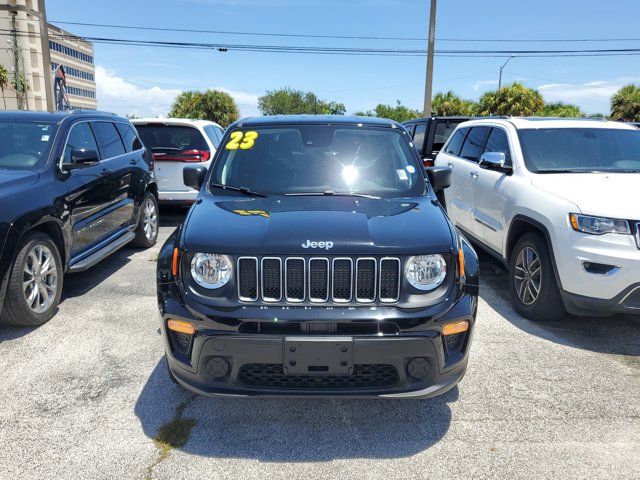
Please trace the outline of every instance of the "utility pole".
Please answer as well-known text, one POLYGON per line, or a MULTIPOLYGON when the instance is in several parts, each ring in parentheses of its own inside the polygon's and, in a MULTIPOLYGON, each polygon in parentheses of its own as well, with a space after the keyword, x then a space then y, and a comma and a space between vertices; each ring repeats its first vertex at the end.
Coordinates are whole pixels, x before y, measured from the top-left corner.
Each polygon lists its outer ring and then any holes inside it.
POLYGON ((503 70, 504 68, 511 59, 515 58, 516 55, 512 55, 512 56, 508 58, 506 62, 500 67, 499 73, 499 77, 498 92, 501 90, 502 80, 502 76, 503 70))
POLYGON ((425 93, 423 115, 426 117, 430 117, 432 113, 432 97, 433 75, 434 52, 435 36, 436 8, 437 0, 431 0, 429 23, 428 48, 427 55, 426 77, 425 86, 425 93))

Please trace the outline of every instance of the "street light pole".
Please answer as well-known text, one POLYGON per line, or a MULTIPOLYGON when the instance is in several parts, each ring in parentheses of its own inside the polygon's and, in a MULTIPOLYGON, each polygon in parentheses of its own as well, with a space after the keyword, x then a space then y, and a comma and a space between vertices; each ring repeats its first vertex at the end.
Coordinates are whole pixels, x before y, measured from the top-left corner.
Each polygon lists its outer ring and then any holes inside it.
POLYGON ((436 7, 437 0, 431 0, 429 24, 428 49, 427 54, 426 79, 425 84, 425 93, 423 115, 426 117, 430 117, 432 113, 432 96, 433 74, 434 53, 435 35, 436 7))
POLYGON ((501 90, 502 78, 503 69, 511 59, 515 58, 515 55, 512 55, 512 56, 508 58, 506 62, 500 67, 499 73, 499 77, 498 92, 501 90))

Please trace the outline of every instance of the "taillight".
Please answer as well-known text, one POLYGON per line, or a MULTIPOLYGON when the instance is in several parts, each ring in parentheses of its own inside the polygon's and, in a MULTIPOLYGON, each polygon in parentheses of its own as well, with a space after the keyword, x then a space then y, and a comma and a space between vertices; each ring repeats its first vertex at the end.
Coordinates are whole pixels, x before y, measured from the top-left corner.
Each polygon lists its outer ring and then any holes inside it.
POLYGON ((190 149, 184 150, 175 153, 169 153, 157 152, 152 154, 155 161, 173 161, 193 163, 204 162, 208 161, 211 157, 211 152, 208 150, 203 150, 190 149))

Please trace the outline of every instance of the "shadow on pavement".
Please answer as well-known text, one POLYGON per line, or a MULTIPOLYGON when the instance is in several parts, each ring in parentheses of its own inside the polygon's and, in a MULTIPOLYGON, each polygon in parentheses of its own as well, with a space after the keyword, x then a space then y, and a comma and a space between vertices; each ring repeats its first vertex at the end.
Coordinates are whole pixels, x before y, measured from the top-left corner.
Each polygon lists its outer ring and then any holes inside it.
POLYGON ((160 208, 160 227, 176 227, 182 224, 188 211, 189 211, 189 207, 174 206, 168 205, 162 205, 160 208))
POLYGON ((60 304, 66 299, 80 296, 90 291, 111 276, 124 267, 131 261, 130 257, 141 250, 125 246, 89 269, 83 272, 73 273, 65 275, 61 300, 60 304))
POLYGON ((194 396, 173 383, 168 376, 164 358, 158 363, 143 389, 135 407, 135 413, 140 420, 144 433, 153 439, 162 426, 173 419, 180 405, 185 406, 181 419, 196 421, 188 440, 181 450, 194 455, 224 458, 247 458, 267 462, 323 461, 347 458, 396 458, 410 456, 429 448, 438 442, 448 430, 451 422, 451 411, 447 403, 457 401, 458 387, 439 397, 427 400, 374 400, 322 399, 265 399, 251 398, 217 399, 194 396))
POLYGON ((549 323, 535 322, 526 319, 518 314, 512 306, 509 295, 507 271, 497 260, 482 251, 478 251, 481 267, 481 298, 508 321, 525 332, 557 343, 591 351, 626 356, 640 357, 640 316, 630 316, 618 315, 610 317, 580 317, 569 315, 558 321, 549 323))

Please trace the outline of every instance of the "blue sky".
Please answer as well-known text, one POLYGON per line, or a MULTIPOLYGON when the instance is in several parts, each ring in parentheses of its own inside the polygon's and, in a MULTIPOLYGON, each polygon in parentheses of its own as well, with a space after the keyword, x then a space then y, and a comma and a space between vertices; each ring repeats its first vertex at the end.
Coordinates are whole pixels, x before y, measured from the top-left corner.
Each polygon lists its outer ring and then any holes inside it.
MULTIPOLYGON (((99 108, 122 114, 151 115, 166 114, 175 95, 186 89, 220 88, 229 91, 239 104, 242 116, 257 114, 256 99, 267 90, 286 86, 315 92, 322 98, 344 102, 348 112, 371 109, 378 103, 394 103, 398 100, 411 107, 422 109, 426 58, 420 57, 330 56, 277 53, 220 52, 95 44, 99 108)), ((216 30, 379 36, 426 37, 428 24, 428 0, 112 0, 47 0, 47 14, 50 21, 67 21, 216 30)), ((445 38, 534 38, 640 38, 640 0, 439 0, 436 36, 444 39, 436 43, 436 49, 515 49, 640 48, 640 42, 540 43, 471 43, 449 42, 445 38)), ((608 112, 610 95, 624 83, 640 82, 640 56, 557 58, 514 58, 505 68, 503 84, 518 80, 539 90, 547 100, 576 103, 589 113, 608 112)), ((426 48, 426 41, 382 41, 280 38, 110 29, 59 24, 63 28, 80 35, 155 40, 351 47, 426 48)), ((434 92, 452 90, 465 98, 476 99, 484 91, 496 88, 499 67, 506 58, 436 58, 434 72, 434 92)))

